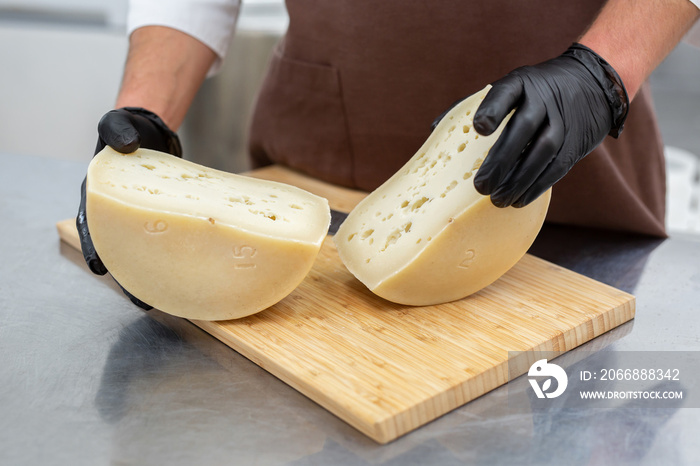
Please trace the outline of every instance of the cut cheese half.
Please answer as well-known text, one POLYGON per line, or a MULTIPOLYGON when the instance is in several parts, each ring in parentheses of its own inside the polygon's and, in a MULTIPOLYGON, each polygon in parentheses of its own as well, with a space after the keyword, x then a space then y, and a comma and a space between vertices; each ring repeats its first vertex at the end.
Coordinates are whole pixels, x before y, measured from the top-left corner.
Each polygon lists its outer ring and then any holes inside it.
POLYGON ((265 309, 288 295, 307 275, 327 233, 330 221, 330 210, 326 200, 295 187, 214 170, 159 152, 142 149, 126 156, 107 147, 94 157, 88 169, 86 203, 88 224, 96 251, 117 282, 139 299, 169 314, 192 319, 223 320, 243 317, 265 309))
POLYGON ((458 104, 446 115, 416 154, 393 176, 356 206, 345 221, 334 238, 340 258, 350 271, 374 293, 390 301, 412 305, 429 305, 457 300, 478 291, 496 280, 515 264, 526 253, 542 226, 549 203, 551 190, 524 208, 496 208, 487 197, 476 192, 473 181, 475 174, 510 117, 490 136, 481 136, 473 128, 473 115, 488 91, 488 87, 458 104))

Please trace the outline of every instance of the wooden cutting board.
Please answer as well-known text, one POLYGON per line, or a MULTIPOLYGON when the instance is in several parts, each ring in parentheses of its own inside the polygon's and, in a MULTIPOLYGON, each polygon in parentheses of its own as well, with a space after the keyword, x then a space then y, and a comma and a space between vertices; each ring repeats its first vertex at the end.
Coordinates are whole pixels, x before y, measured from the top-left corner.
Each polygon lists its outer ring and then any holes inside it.
MULTIPOLYGON (((413 307, 390 303, 372 294, 348 272, 339 259, 330 235, 308 276, 292 294, 271 308, 243 319, 219 322, 192 321, 198 326, 332 412, 378 442, 386 443, 426 423, 507 382, 509 378, 509 363, 517 363, 521 374, 529 369, 534 351, 565 352, 633 318, 636 299, 631 295, 528 254, 498 281, 476 294, 459 301, 435 306, 413 307)), ((250 173, 254 176, 293 184, 328 198, 332 208, 347 212, 364 197, 364 193, 332 186, 279 167, 270 167, 250 173)), ((73 246, 80 247, 74 219, 58 223, 60 237, 73 246)))

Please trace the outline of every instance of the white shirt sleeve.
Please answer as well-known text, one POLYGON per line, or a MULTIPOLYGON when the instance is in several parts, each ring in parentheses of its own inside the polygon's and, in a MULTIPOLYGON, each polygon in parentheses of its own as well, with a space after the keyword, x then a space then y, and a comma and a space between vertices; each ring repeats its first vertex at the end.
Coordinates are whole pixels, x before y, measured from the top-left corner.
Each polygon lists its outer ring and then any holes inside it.
POLYGON ((173 28, 192 36, 206 45, 214 51, 218 58, 209 71, 208 76, 215 74, 219 69, 230 44, 234 33, 240 5, 240 0, 130 0, 127 21, 127 34, 130 35, 135 30, 141 27, 155 25, 173 28))

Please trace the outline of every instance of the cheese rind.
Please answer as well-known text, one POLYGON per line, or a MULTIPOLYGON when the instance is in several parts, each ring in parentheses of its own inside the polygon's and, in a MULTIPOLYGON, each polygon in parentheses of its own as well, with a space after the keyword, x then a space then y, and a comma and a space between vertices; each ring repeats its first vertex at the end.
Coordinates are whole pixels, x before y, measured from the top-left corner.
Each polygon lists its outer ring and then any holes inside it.
POLYGON ((159 152, 142 149, 127 155, 106 148, 93 159, 88 169, 86 206, 89 229, 96 251, 117 282, 139 299, 167 313, 186 318, 202 320, 227 320, 254 314, 276 303, 292 292, 308 273, 327 233, 330 221, 330 209, 325 199, 288 185, 217 171, 159 152))
POLYGON ((446 115, 416 154, 393 176, 358 204, 345 221, 334 238, 340 258, 349 270, 374 293, 393 302, 412 305, 430 305, 461 299, 487 286, 506 272, 525 254, 542 226, 549 204, 550 190, 525 208, 496 208, 489 198, 478 193, 473 184, 475 174, 510 117, 506 118, 496 132, 488 136, 480 136, 473 128, 473 115, 488 91, 488 87, 458 104, 446 115))

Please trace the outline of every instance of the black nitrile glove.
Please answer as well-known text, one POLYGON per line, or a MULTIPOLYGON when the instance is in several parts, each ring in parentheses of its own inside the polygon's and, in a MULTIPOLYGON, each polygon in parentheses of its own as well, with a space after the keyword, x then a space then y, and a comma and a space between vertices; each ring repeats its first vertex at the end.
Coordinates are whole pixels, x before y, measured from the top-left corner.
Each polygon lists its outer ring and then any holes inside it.
POLYGON ((560 56, 537 65, 518 68, 496 81, 474 115, 474 127, 479 134, 488 135, 494 132, 510 110, 517 109, 474 177, 475 188, 483 195, 490 195, 493 204, 499 207, 523 207, 536 199, 564 176, 573 166, 602 142, 606 135, 617 137, 622 130, 628 109, 629 101, 623 83, 613 68, 601 57, 585 46, 575 43, 560 56))
MULTIPOLYGON (((182 150, 178 136, 155 114, 145 109, 134 107, 126 107, 110 111, 103 116, 98 125, 98 139, 95 154, 99 152, 107 145, 122 153, 130 153, 141 147, 169 153, 178 157, 182 157, 182 150)), ((107 270, 95 250, 90 236, 86 214, 86 178, 83 182, 81 188, 81 198, 76 223, 80 239, 81 247, 84 258, 91 271, 98 275, 106 274, 107 270)), ((153 307, 142 302, 122 287, 124 292, 135 305, 147 310, 153 307)))

